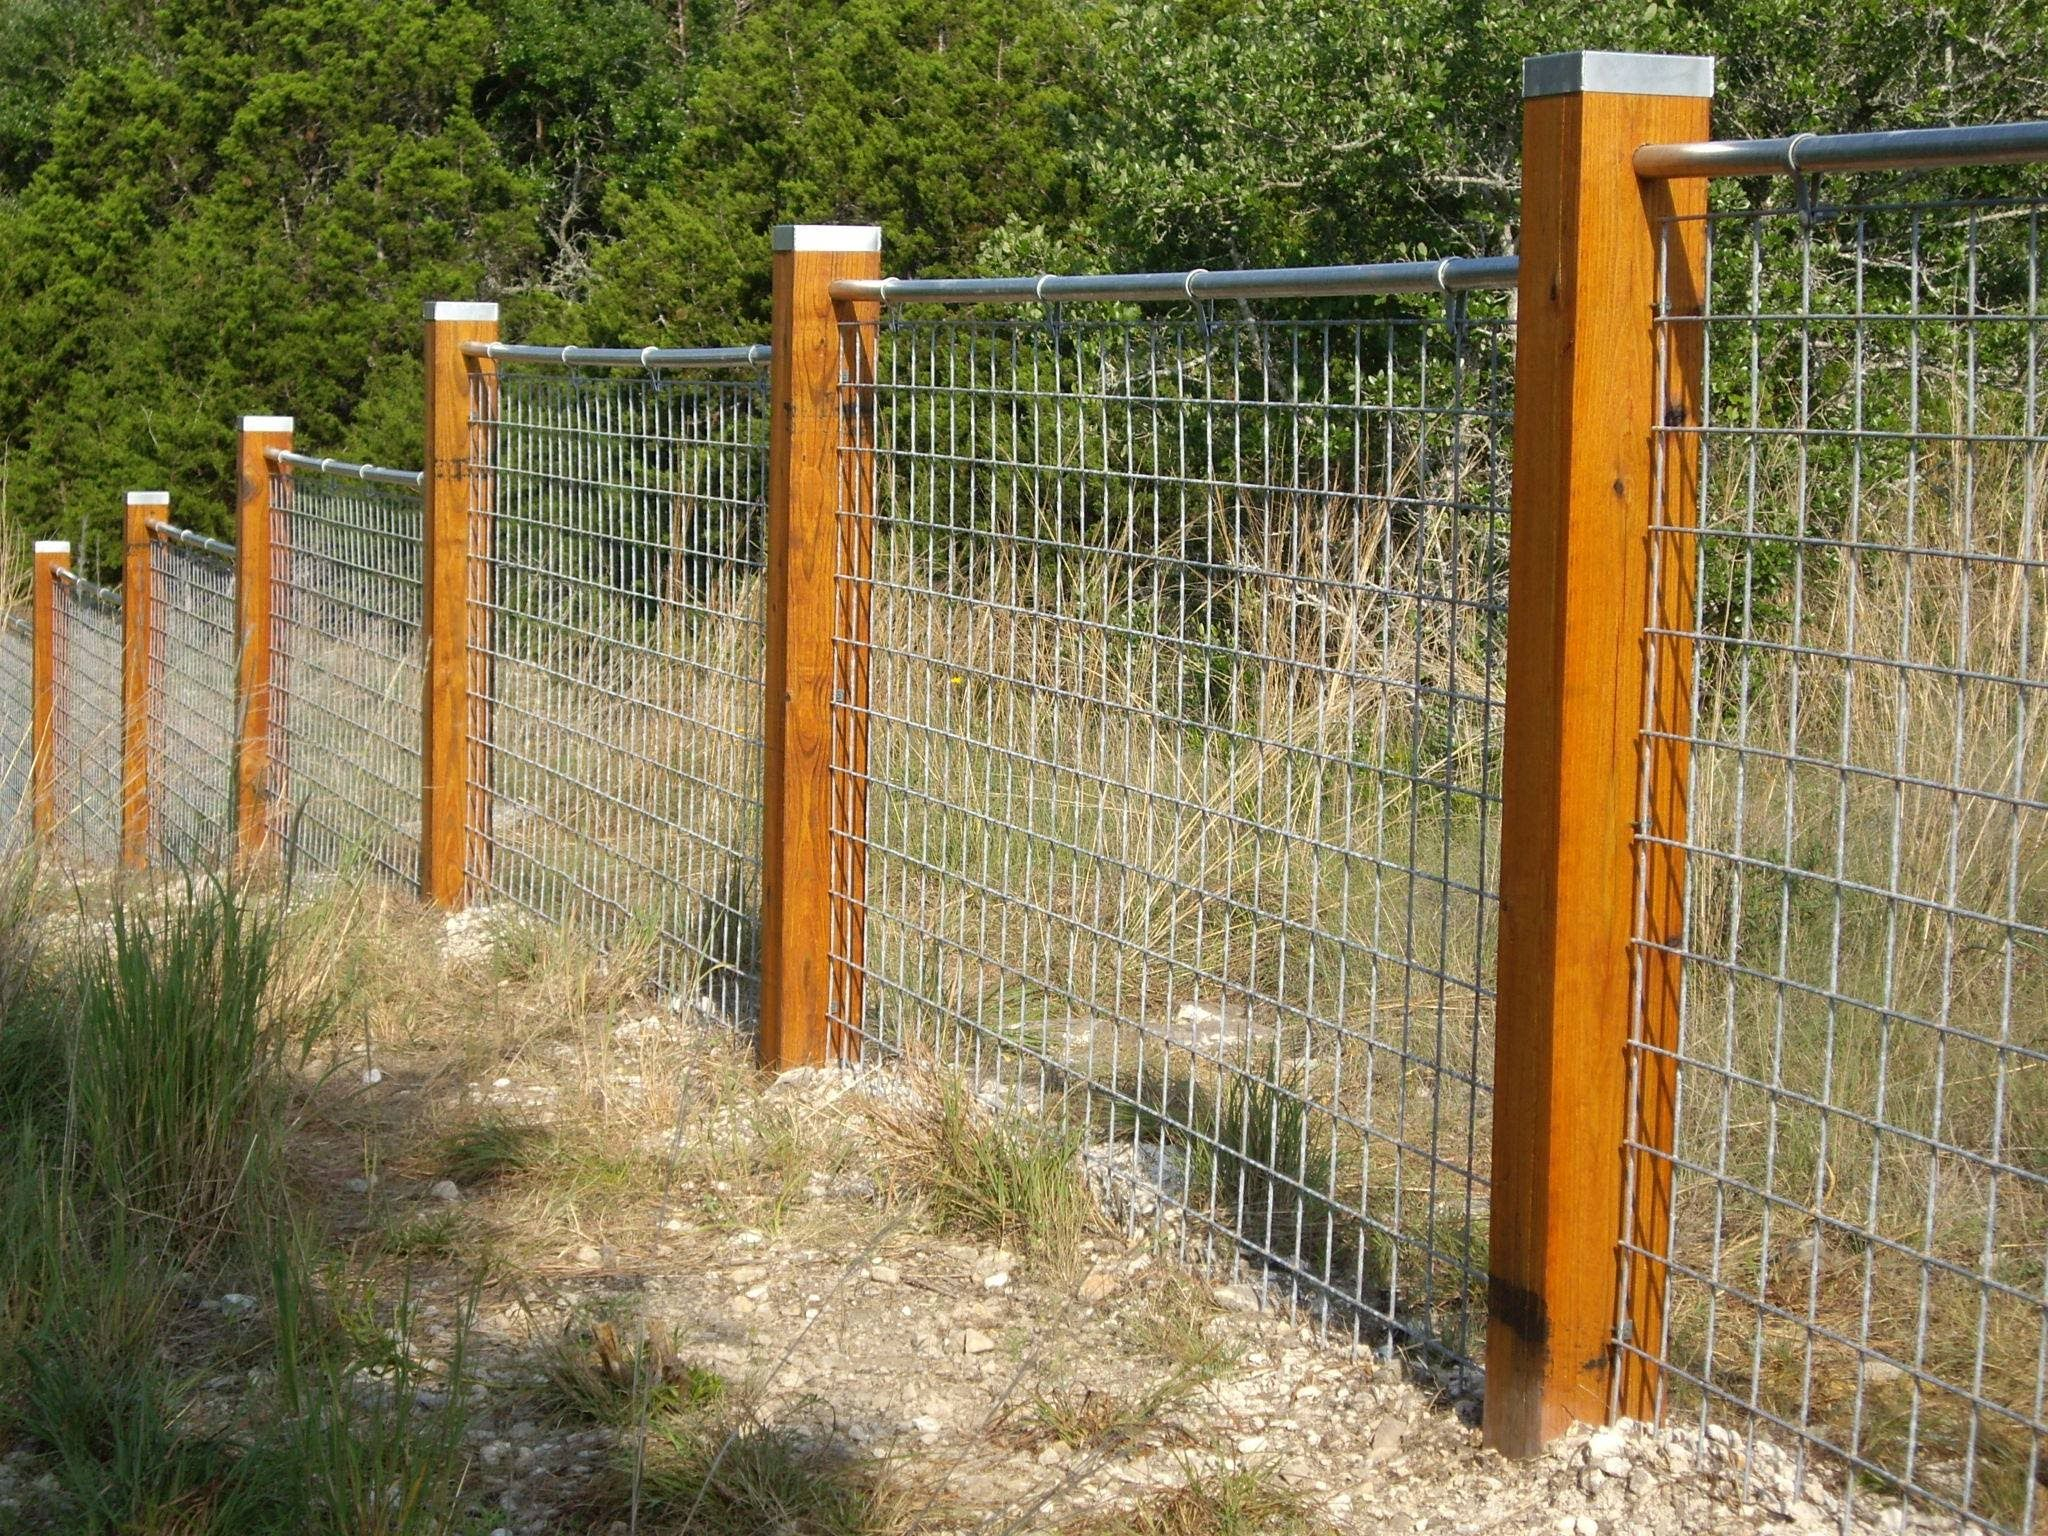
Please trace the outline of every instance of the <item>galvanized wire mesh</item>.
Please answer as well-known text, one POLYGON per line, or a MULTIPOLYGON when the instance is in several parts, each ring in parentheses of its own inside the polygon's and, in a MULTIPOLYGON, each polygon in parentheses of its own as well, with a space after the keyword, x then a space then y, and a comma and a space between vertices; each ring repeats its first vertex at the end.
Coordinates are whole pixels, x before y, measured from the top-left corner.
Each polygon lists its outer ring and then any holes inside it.
POLYGON ((26 621, 11 614, 0 618, 0 854, 11 853, 23 846, 32 834, 29 795, 32 746, 32 629, 26 621))
POLYGON ((1679 922, 1639 945, 1636 1199, 1669 1212, 1628 1258, 1661 1303, 1657 1335, 1623 1343, 1662 1364, 1666 1414, 1732 1426, 1802 1478, 1820 1465, 1854 1503, 1903 1498, 1949 1523, 2028 1533, 2041 1521, 2048 1268, 2048 550, 2043 541, 2041 201, 1780 207, 1667 226, 1666 249, 1704 237, 1710 266, 1703 319, 1667 298, 1659 325, 1667 358, 1687 326, 1704 333, 1708 359, 1704 425, 1660 434, 1667 475, 1697 448, 1701 483, 1689 514, 1658 528, 1654 554, 1684 600, 1654 638, 1648 761, 1682 784, 1690 822, 1648 812, 1642 860, 1678 880, 1679 922), (1656 1032, 1668 1003, 1676 1033, 1656 1032))
POLYGON ((551 922, 572 922, 602 942, 630 939, 653 946, 658 972, 683 1002, 739 1024, 757 1009, 766 428, 766 375, 517 369, 478 380, 471 414, 479 474, 472 545, 473 733, 483 747, 482 835, 471 840, 468 872, 475 891, 551 922))
POLYGON ((60 570, 55 593, 52 642, 54 680, 52 753, 57 817, 56 846, 81 865, 109 865, 119 857, 122 784, 122 623, 120 595, 60 570))
POLYGON ((1191 1256, 1242 1266, 1349 1337, 1420 1351, 1455 1373, 1483 1344, 1511 333, 1496 301, 1474 296, 1440 311, 1332 321, 1180 313, 1141 320, 1101 311, 991 320, 888 311, 873 360, 843 337, 840 750, 844 770, 834 931, 834 1018, 871 1048, 934 1056, 1086 1131, 1096 1174, 1191 1256))
POLYGON ((216 554, 158 539, 150 544, 150 650, 147 697, 152 857, 159 862, 190 867, 218 859, 226 850, 229 835, 236 735, 235 571, 233 565, 216 554))
POLYGON ((418 879, 422 715, 421 590, 422 498, 416 489, 298 466, 272 468, 272 758, 278 786, 280 823, 292 840, 292 855, 307 869, 349 873, 374 869, 407 884, 418 879))

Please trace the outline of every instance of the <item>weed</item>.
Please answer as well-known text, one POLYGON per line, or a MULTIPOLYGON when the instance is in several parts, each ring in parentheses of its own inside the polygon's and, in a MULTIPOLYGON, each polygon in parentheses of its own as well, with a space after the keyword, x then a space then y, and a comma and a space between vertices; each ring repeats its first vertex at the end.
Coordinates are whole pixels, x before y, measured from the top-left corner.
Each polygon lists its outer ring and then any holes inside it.
POLYGON ((588 1328, 567 1333, 545 1352, 543 1362, 553 1411, 565 1418, 623 1427, 639 1423, 644 1417, 703 1412, 726 1397, 726 1382, 716 1373, 678 1359, 668 1327, 656 1321, 632 1329, 639 1343, 627 1342, 614 1322, 601 1320, 588 1328))
POLYGON ((550 1138, 543 1127, 493 1115, 454 1130, 443 1138, 436 1158, 446 1176, 464 1187, 480 1185, 532 1170, 545 1156, 550 1138))
POLYGON ((1280 1485, 1268 1470, 1253 1467, 1205 1473, 1191 1467, 1182 1486, 1147 1497, 1130 1510, 1088 1515, 1065 1528, 1070 1536, 1307 1536, 1321 1527, 1300 1497, 1280 1485))
POLYGON ((913 1528, 915 1504, 910 1490, 883 1465, 826 1440, 740 1416, 708 1423, 673 1416, 651 1422, 638 1472, 638 1505, 643 1519, 672 1523, 696 1536, 756 1536, 765 1531, 792 1536, 898 1536, 913 1528))
POLYGON ((1208 1331, 1207 1320, 1215 1312, 1206 1286, 1185 1274, 1172 1272, 1150 1289, 1145 1306, 1135 1314, 1129 1325, 1134 1341, 1146 1352, 1172 1365, 1180 1376, 1196 1384, 1226 1377, 1238 1364, 1238 1353, 1229 1343, 1208 1331))
POLYGON ((904 1151, 903 1168, 923 1194, 940 1229, 1008 1246, 1053 1269, 1069 1268, 1076 1259, 1080 1238, 1095 1217, 1094 1202, 1079 1170, 1076 1137, 1070 1132, 988 1114, 958 1079, 942 1078, 926 1101, 908 1112, 885 1112, 880 1118, 904 1151))

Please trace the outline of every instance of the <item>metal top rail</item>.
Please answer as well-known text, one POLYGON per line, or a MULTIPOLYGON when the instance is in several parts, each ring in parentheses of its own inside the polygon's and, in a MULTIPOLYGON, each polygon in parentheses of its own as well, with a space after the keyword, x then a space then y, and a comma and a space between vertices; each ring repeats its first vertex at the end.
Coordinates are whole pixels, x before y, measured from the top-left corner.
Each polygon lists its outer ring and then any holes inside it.
POLYGON ((613 348, 557 347, 486 342, 464 342, 460 350, 466 355, 510 362, 527 362, 568 366, 670 369, 745 367, 766 366, 772 358, 769 345, 690 348, 613 348))
POLYGON ((2048 120, 2000 124, 1827 135, 1804 133, 1783 138, 1646 145, 1636 151, 1632 163, 1639 177, 1662 178, 1811 174, 1826 171, 1878 171, 2048 161, 2048 120))
POLYGON ((99 585, 80 575, 69 567, 59 566, 53 569, 54 577, 72 584, 91 600, 101 607, 119 607, 122 596, 117 590, 99 585))
POLYGON ((235 546, 160 520, 146 520, 146 526, 150 531, 161 535, 172 542, 200 550, 231 564, 238 558, 235 546))
POLYGON ((290 451, 272 448, 266 450, 266 457, 274 463, 371 482, 383 483, 418 489, 424 486, 425 476, 423 471, 409 471, 305 455, 290 451))
POLYGON ((830 284, 832 298, 897 304, 919 302, 940 304, 1116 301, 1133 302, 1207 299, 1302 298, 1461 292, 1513 288, 1518 274, 1518 257, 1504 256, 1312 267, 1102 275, 1052 275, 988 278, 840 280, 830 284))

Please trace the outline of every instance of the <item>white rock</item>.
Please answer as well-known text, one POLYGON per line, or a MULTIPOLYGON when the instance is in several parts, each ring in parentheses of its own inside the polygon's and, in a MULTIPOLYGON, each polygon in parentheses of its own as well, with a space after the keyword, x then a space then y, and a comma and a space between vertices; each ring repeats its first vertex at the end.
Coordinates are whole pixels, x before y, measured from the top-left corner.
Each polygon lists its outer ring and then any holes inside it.
POLYGON ((428 1192, 430 1198, 447 1203, 457 1202, 462 1198, 459 1186, 452 1180, 442 1179, 431 1185, 428 1192))
POLYGON ((381 1069, 372 1067, 364 1070, 361 1076, 361 1080, 364 1084, 373 1086, 381 1083, 384 1079, 384 1075, 381 1069))
POLYGON ((868 1278, 875 1283, 892 1286, 901 1283, 901 1272, 895 1266, 884 1264, 873 1264, 868 1268, 868 1278))
POLYGON ((1620 1434, 1604 1430, 1594 1434, 1587 1443, 1587 1460, 1596 1464, 1615 1458, 1623 1456, 1627 1449, 1627 1440, 1620 1434))
POLYGON ((1245 1313, 1256 1313, 1259 1309, 1259 1299, 1257 1291, 1249 1284, 1237 1283, 1216 1287, 1212 1293, 1216 1304, 1224 1310, 1245 1313))
POLYGON ((985 1277, 982 1282, 984 1288, 991 1290, 1001 1289, 1008 1286, 1011 1278, 1007 1272, 999 1270, 985 1277))
POLYGON ((752 1285, 765 1279, 769 1272, 766 1266, 757 1264, 737 1266, 728 1273, 732 1282, 743 1287, 752 1285))
POLYGON ((961 1351, 968 1355, 975 1355, 989 1352, 995 1349, 995 1341, 987 1334, 978 1330, 967 1329, 961 1337, 961 1351))

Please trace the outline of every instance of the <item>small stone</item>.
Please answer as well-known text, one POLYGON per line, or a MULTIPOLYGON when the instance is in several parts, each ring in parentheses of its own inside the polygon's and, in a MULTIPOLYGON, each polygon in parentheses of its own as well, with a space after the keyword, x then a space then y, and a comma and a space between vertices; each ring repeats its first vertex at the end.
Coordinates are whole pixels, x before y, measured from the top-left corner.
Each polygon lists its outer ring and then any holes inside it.
POLYGON ((493 1085, 495 1088, 502 1089, 512 1086, 512 1080, 507 1077, 501 1077, 494 1080, 493 1085))
POLYGON ((1594 1517, 1587 1515, 1579 1515, 1574 1522, 1575 1536, 1599 1536, 1599 1522, 1594 1517))
POLYGON ((901 1271, 894 1266, 886 1264, 874 1264, 868 1268, 868 1278, 877 1284, 893 1286, 901 1282, 901 1271))
POLYGON ((256 1311, 257 1301, 253 1296, 239 1293, 226 1293, 220 1299, 220 1309, 224 1314, 236 1316, 246 1316, 256 1311))
POLYGON ((383 1081, 384 1075, 380 1069, 372 1067, 364 1070, 361 1077, 363 1084, 373 1086, 379 1084, 383 1081))
POLYGON ((1630 1463, 1623 1457, 1611 1457, 1602 1461, 1600 1465, 1601 1471, 1610 1478, 1627 1479, 1632 1469, 1630 1463))
POLYGON ((921 1415, 913 1420, 913 1427, 923 1434, 930 1435, 936 1435, 944 1428, 940 1420, 929 1415, 921 1415))
POLYGON ((995 1340, 985 1333, 978 1330, 970 1329, 964 1331, 960 1341, 963 1354, 976 1355, 993 1351, 995 1347, 995 1340))
POLYGON ((1405 1420, 1397 1417, 1390 1417, 1380 1421, 1374 1430, 1367 1456, 1368 1463, 1379 1463, 1397 1454, 1403 1441, 1412 1428, 1405 1420))
POLYGON ((1117 1288, 1120 1279, 1112 1269, 1095 1268, 1082 1280, 1078 1292, 1080 1300, 1085 1304, 1093 1305, 1107 1299, 1117 1288))
POLYGON ((578 1263, 588 1266, 598 1265, 602 1259, 601 1251, 596 1247, 589 1245, 582 1245, 575 1250, 574 1256, 578 1263))
POLYGON ((366 1178, 353 1178, 346 1181, 343 1186, 344 1192, 348 1194, 357 1196, 366 1195, 372 1187, 370 1181, 366 1178))
POLYGON ((430 1198, 447 1203, 457 1202, 462 1198, 459 1186, 451 1179, 443 1179, 431 1184, 428 1193, 430 1198))
POLYGON ((985 1289, 996 1290, 1007 1287, 1010 1282, 1010 1277, 1007 1272, 999 1270, 985 1277, 982 1282, 985 1289))
POLYGON ((743 1287, 755 1284, 765 1279, 769 1272, 766 1266, 755 1264, 736 1267, 728 1272, 732 1282, 743 1287))
POLYGON ((1252 1435, 1237 1440, 1237 1449, 1240 1454, 1253 1455, 1264 1451, 1269 1443, 1268 1437, 1261 1435, 1252 1435))
POLYGON ((760 1246, 765 1240, 763 1234, 753 1230, 744 1230, 734 1235, 732 1241, 739 1246, 760 1246))
POLYGON ((1597 1464, 1623 1455, 1627 1448, 1627 1441, 1622 1435, 1609 1431, 1602 1431, 1594 1434, 1587 1443, 1587 1456, 1589 1461, 1597 1464))
POLYGON ((1215 1288, 1212 1294, 1217 1305, 1224 1310, 1243 1313, 1256 1313, 1259 1309, 1259 1297, 1257 1292, 1250 1284, 1236 1283, 1215 1288))

